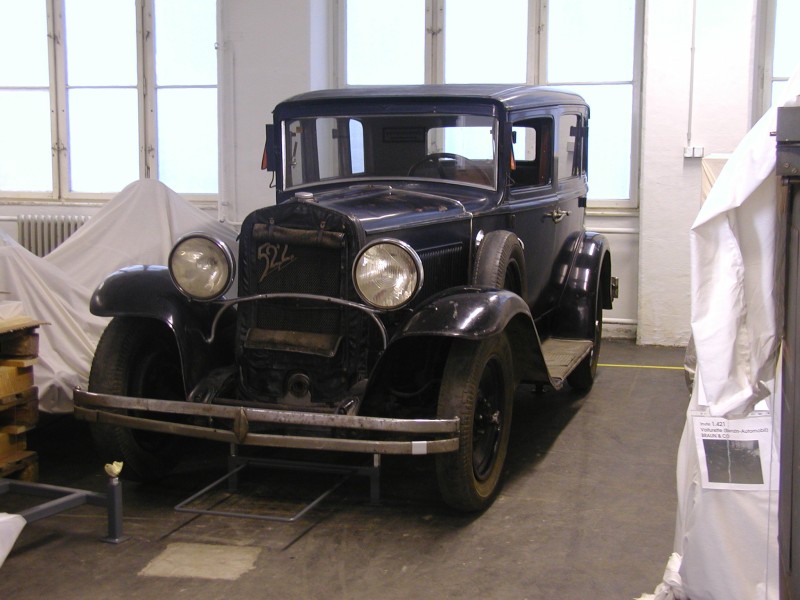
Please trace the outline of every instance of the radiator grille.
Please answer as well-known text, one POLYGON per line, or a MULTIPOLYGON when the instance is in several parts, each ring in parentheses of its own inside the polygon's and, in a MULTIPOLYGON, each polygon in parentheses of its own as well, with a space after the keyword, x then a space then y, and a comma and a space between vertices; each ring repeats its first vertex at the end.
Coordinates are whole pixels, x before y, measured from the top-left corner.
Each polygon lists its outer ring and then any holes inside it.
POLYGON ((18 241, 23 247, 40 257, 44 256, 53 250, 62 243, 90 218, 89 216, 77 215, 30 215, 26 214, 17 216, 18 241))
MULTIPOLYGON (((270 402, 293 401, 288 386, 289 378, 296 373, 307 375, 310 385, 310 403, 319 404, 339 402, 356 382, 365 378, 368 368, 370 326, 361 312, 323 302, 292 299, 273 299, 264 301, 241 303, 238 312, 238 349, 237 358, 240 374, 238 393, 241 398, 253 401, 270 402)), ((354 299, 355 295, 350 277, 350 265, 363 236, 352 221, 346 216, 311 203, 287 202, 251 213, 242 224, 239 248, 240 272, 239 295, 295 293, 325 297, 354 299)))
MULTIPOLYGON (((258 283, 258 293, 270 293, 291 292, 336 297, 342 297, 340 274, 342 258, 340 249, 322 248, 310 246, 294 246, 292 250, 294 262, 284 269, 270 274, 258 283)), ((271 329, 325 333, 335 333, 339 331, 341 309, 302 305, 295 308, 283 305, 278 311, 274 305, 260 303, 257 312, 257 327, 271 329)))

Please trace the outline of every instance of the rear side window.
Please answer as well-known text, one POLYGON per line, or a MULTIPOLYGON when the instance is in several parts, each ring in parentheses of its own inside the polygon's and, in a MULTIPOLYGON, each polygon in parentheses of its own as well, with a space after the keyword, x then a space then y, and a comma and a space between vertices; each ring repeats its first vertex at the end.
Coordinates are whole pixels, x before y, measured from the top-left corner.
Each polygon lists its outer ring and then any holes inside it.
POLYGON ((585 171, 586 130, 581 116, 576 114, 564 114, 559 117, 558 160, 558 179, 562 180, 582 175, 585 171))

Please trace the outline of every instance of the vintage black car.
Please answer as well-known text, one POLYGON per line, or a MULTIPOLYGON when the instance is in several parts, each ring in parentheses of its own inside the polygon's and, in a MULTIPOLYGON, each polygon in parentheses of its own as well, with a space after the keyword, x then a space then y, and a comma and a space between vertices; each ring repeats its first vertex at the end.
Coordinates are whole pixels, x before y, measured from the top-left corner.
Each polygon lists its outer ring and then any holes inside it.
POLYGON ((589 109, 580 96, 561 90, 523 86, 472 85, 353 88, 305 93, 278 104, 268 130, 263 166, 272 172, 278 203, 253 211, 242 223, 237 260, 223 243, 199 232, 177 242, 166 266, 134 266, 111 274, 93 294, 92 313, 113 317, 96 350, 88 391, 75 390, 76 416, 91 422, 95 439, 107 460, 123 460, 128 477, 145 480, 162 476, 174 465, 176 434, 220 440, 235 444, 383 454, 435 454, 439 486, 445 502, 462 511, 484 510, 496 496, 507 451, 515 389, 522 383, 589 390, 596 375, 604 309, 610 308, 614 294, 609 250, 604 236, 583 230, 587 191, 587 142, 589 109), (237 274, 238 290, 229 290, 237 274))

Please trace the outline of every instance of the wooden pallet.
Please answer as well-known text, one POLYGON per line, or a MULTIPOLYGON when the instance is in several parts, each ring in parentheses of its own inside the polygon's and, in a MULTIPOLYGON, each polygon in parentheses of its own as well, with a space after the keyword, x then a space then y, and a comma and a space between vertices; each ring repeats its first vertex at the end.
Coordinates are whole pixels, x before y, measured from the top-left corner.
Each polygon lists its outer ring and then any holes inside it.
POLYGON ((0 397, 0 431, 3 431, 3 427, 11 425, 18 426, 25 426, 32 429, 38 422, 38 388, 34 386, 13 395, 4 397, 0 397))
POLYGON ((24 359, 0 359, 0 399, 22 393, 33 387, 34 383, 33 374, 33 366, 37 359, 33 358, 28 358, 24 359))
POLYGON ((38 474, 38 460, 36 452, 27 450, 27 432, 34 428, 38 421, 38 388, 31 387, 18 393, 0 398, 0 476, 4 477, 13 476, 26 481, 36 481, 38 474))
POLYGON ((36 482, 38 478, 38 454, 33 451, 23 450, 21 451, 15 451, 0 458, 0 477, 7 478, 15 478, 24 481, 36 482))
POLYGON ((34 428, 38 421, 38 389, 34 385, 33 372, 39 345, 39 339, 36 330, 41 323, 26 317, 18 317, 0 321, 0 477, 14 477, 26 481, 35 481, 38 477, 38 457, 36 452, 27 449, 27 432, 34 428))
POLYGON ((33 358, 38 355, 39 339, 37 328, 44 323, 20 316, 8 319, 0 320, 0 359, 11 358, 33 358))

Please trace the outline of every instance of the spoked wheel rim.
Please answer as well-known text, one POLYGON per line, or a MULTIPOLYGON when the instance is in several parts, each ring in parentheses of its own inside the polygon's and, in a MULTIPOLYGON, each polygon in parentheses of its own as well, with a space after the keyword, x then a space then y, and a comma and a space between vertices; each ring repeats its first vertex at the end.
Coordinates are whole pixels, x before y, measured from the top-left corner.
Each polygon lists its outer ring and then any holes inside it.
POLYGON ((491 361, 486 367, 481 378, 476 399, 472 438, 473 442, 472 457, 474 476, 479 481, 484 481, 491 475, 497 455, 502 432, 504 416, 503 412, 504 394, 502 372, 495 360, 491 361))

